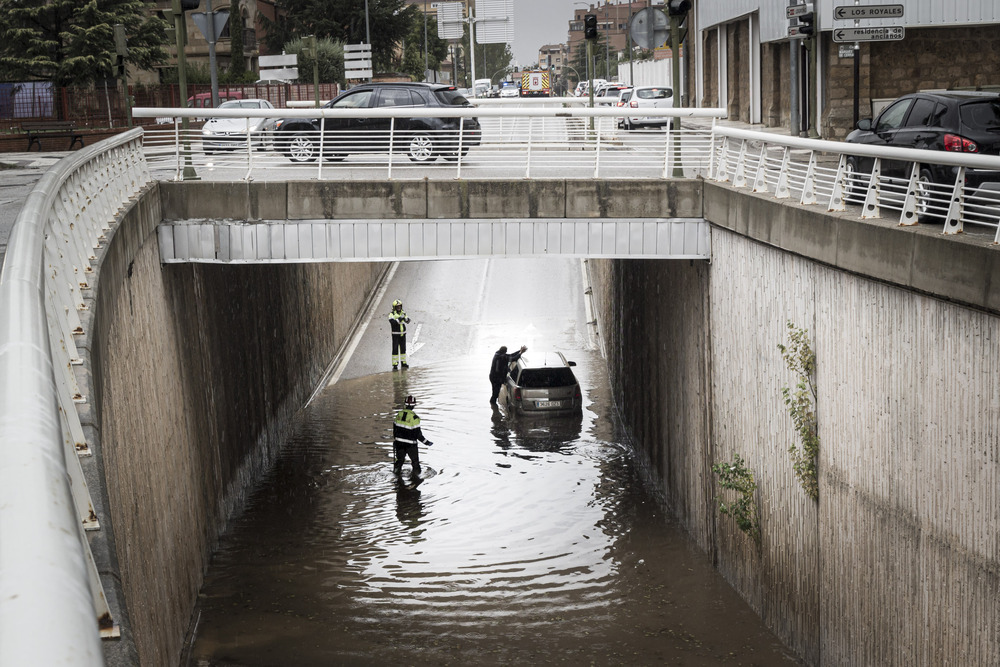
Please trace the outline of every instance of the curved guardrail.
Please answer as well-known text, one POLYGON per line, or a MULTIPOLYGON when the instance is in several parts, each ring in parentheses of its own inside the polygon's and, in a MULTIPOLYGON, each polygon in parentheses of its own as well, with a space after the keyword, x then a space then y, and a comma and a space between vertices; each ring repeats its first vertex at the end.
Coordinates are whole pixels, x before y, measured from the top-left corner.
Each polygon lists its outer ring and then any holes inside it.
POLYGON ((966 183, 967 170, 981 169, 1000 173, 1000 156, 875 146, 786 136, 718 125, 713 130, 713 149, 709 178, 783 199, 797 197, 802 205, 826 203, 828 211, 846 211, 848 205, 860 206, 861 219, 881 218, 883 209, 899 212, 899 225, 912 225, 922 221, 943 223, 944 234, 956 234, 964 231, 966 225, 984 226, 994 230, 994 243, 1000 243, 1000 182, 973 188, 966 183), (921 179, 921 166, 930 164, 955 167, 955 181, 948 183, 933 183, 921 179), (873 157, 873 168, 867 172, 854 169, 850 157, 873 157), (885 175, 883 166, 891 163, 905 175, 885 175))
POLYGON ((99 528, 78 457, 89 453, 75 405, 86 400, 77 388, 72 366, 80 362, 72 339, 83 331, 77 309, 87 307, 83 297, 92 277, 94 253, 125 203, 152 180, 142 152, 142 131, 137 129, 85 148, 59 162, 44 174, 25 202, 11 233, 0 280, 0 491, 0 665, 103 665, 100 638, 116 632, 84 531, 99 528))

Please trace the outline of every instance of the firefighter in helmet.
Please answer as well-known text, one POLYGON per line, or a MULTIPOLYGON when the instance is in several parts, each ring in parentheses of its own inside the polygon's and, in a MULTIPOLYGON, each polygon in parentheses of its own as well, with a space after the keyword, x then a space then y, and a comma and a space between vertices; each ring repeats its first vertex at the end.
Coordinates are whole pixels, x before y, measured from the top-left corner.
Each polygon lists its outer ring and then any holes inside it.
POLYGON ((401 363, 403 370, 408 368, 406 349, 406 326, 410 321, 403 310, 403 305, 401 301, 397 299, 392 302, 392 309, 389 315, 389 321, 391 329, 392 347, 392 370, 396 370, 401 363))
POLYGON ((408 395, 405 400, 403 409, 396 414, 393 427, 394 449, 394 463, 393 470, 396 475, 401 474, 402 466, 406 456, 410 458, 413 476, 419 477, 421 471, 418 452, 418 441, 430 447, 433 443, 424 437, 420 426, 421 420, 413 410, 416 400, 412 395, 408 395))

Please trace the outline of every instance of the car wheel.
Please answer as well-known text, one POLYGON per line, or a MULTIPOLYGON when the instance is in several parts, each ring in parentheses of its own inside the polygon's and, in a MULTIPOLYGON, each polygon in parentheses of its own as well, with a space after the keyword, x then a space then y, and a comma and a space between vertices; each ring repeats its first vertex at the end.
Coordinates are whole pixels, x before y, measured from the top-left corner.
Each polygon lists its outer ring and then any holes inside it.
POLYGON ((293 162, 301 163, 315 161, 317 157, 317 146, 315 140, 307 134, 295 134, 285 141, 283 152, 286 157, 293 162))
POLYGON ((919 222, 923 223, 940 221, 941 215, 931 208, 931 203, 935 190, 933 186, 936 184, 929 169, 921 169, 916 182, 916 209, 919 222))
POLYGON ((415 162, 426 162, 435 159, 434 144, 429 135, 425 133, 416 133, 409 138, 407 152, 409 159, 415 162))

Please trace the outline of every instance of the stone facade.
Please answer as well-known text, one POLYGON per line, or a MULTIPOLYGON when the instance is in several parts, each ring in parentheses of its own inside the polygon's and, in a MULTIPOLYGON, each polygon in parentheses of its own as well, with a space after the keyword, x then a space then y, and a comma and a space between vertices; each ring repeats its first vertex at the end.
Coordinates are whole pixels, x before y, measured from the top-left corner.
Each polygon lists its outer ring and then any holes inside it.
MULTIPOLYGON (((1000 89, 1000 28, 991 26, 908 28, 905 39, 897 42, 861 42, 859 76, 859 118, 871 117, 881 101, 919 90, 968 88, 977 89, 1000 89)), ((822 32, 819 38, 819 65, 822 69, 820 97, 819 133, 822 138, 838 140, 846 136, 853 126, 854 84, 854 58, 839 58, 839 44, 834 42, 830 32, 822 32)), ((762 43, 760 50, 761 72, 761 122, 768 127, 788 127, 790 123, 789 47, 787 42, 762 43)), ((741 56, 749 49, 749 22, 745 19, 728 23, 721 32, 727 41, 727 105, 730 120, 749 122, 750 84, 749 59, 741 56)), ((718 30, 709 29, 702 32, 701 46, 703 55, 703 106, 718 106, 718 30)), ((806 127, 807 108, 801 104, 802 128, 806 127)), ((805 81, 806 60, 804 54, 799 68, 805 81)))

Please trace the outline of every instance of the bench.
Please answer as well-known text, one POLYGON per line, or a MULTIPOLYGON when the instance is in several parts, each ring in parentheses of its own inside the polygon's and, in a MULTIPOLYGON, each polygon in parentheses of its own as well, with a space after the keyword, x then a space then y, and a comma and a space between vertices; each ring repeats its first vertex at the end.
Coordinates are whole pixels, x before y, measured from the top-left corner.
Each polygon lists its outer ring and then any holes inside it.
POLYGON ((41 148, 40 137, 44 136, 53 137, 69 137, 71 141, 68 149, 72 150, 77 141, 84 147, 83 133, 75 127, 74 121, 39 121, 22 123, 22 127, 27 133, 29 152, 33 144, 37 144, 40 152, 41 148))

